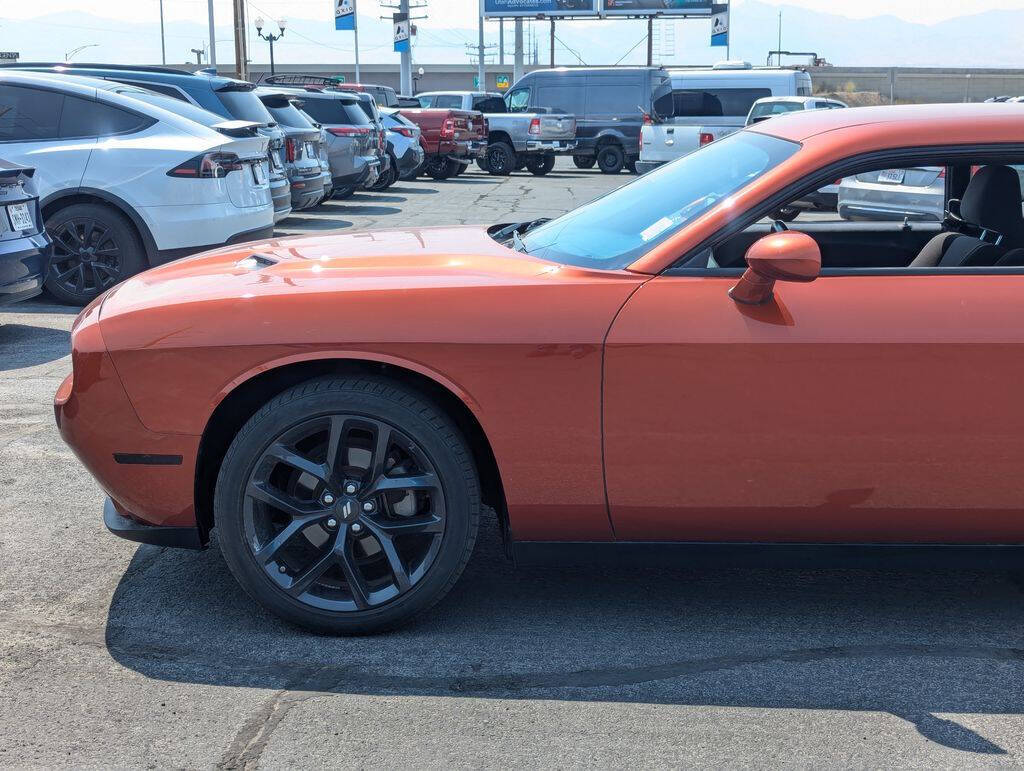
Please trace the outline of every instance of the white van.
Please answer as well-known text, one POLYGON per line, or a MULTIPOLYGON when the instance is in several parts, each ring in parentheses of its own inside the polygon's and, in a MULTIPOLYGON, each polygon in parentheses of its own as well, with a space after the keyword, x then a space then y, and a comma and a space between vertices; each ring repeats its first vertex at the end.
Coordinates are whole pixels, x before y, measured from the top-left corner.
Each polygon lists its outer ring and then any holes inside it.
POLYGON ((701 146, 744 127, 752 105, 759 99, 775 96, 812 96, 811 76, 800 68, 754 67, 746 62, 721 62, 711 68, 669 69, 673 92, 673 117, 657 122, 645 122, 641 134, 641 150, 637 170, 642 173, 693 151, 701 146))

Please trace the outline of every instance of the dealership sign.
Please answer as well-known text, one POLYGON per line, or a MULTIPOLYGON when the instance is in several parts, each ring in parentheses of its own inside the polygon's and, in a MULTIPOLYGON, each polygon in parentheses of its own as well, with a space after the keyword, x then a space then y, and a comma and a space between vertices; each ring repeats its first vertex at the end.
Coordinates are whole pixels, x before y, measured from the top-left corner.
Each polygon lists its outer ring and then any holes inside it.
POLYGON ((404 52, 410 50, 410 22, 408 13, 393 13, 394 43, 394 52, 404 52))
POLYGON ((484 17, 499 18, 519 17, 632 16, 710 16, 712 7, 712 0, 481 0, 481 12, 484 17))
POLYGON ((0 51, 0 60, 14 61, 18 60, 20 55, 19 52, 7 51, 0 51))
POLYGON ((336 30, 355 30, 355 10, 353 0, 335 0, 335 26, 336 30))

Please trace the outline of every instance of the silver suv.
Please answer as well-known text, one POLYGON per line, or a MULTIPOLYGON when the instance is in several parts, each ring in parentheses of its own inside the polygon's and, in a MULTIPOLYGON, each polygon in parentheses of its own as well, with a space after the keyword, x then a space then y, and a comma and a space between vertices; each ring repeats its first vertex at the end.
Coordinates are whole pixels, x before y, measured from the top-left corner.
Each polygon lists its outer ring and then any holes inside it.
POLYGON ((376 183, 382 167, 381 159, 383 155, 382 135, 360 106, 358 96, 353 93, 313 87, 291 88, 274 85, 276 91, 297 95, 302 101, 302 110, 323 126, 326 131, 328 159, 332 176, 334 198, 342 198, 352 194, 357 189, 371 186, 376 183))

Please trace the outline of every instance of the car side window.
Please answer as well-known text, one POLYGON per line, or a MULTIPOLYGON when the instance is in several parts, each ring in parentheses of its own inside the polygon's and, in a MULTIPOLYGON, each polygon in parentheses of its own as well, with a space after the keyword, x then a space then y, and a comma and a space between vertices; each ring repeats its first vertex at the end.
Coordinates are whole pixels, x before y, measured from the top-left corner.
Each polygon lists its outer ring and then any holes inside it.
POLYGON ((719 88, 717 89, 682 89, 674 91, 674 116, 679 117, 704 117, 747 116, 756 100, 772 96, 769 88, 719 88))
POLYGON ((438 108, 459 109, 462 107, 462 97, 458 95, 440 95, 435 97, 433 106, 438 108))
POLYGON ((506 98, 506 102, 509 112, 523 112, 527 111, 530 95, 530 88, 519 88, 510 92, 506 98))
POLYGON ((31 88, 11 86, 0 86, 0 141, 38 141, 58 138, 59 121, 65 97, 59 93, 31 88))
POLYGON ((154 120, 105 103, 66 95, 59 126, 59 137, 64 138, 106 136, 136 132, 152 124, 154 120))
POLYGON ((505 103, 503 99, 499 97, 476 97, 473 103, 473 109, 486 113, 502 113, 506 112, 505 103))
POLYGON ((540 86, 538 89, 537 102, 555 113, 564 113, 576 115, 584 115, 585 108, 584 97, 585 93, 582 89, 564 85, 555 85, 551 86, 540 86))
POLYGON ((640 116, 639 108, 644 102, 639 84, 629 82, 625 83, 612 83, 588 86, 587 93, 586 115, 612 115, 617 116, 626 114, 640 116))
POLYGON ((431 108, 434 97, 430 96, 421 96, 416 98, 417 99, 421 108, 431 108))

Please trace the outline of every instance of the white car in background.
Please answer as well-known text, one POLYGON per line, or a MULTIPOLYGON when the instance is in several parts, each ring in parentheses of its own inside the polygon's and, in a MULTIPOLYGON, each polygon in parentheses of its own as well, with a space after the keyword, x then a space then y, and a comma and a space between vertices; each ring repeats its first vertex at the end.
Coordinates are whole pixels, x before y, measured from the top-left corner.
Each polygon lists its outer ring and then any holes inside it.
POLYGON ((272 234, 274 213, 268 179, 267 138, 257 135, 232 136, 126 94, 111 92, 109 83, 89 78, 13 71, 0 73, 0 136, 6 160, 34 167, 44 222, 54 242, 54 256, 45 285, 50 294, 71 304, 84 304, 109 287, 141 270, 183 255, 224 244, 266 238, 272 234))

